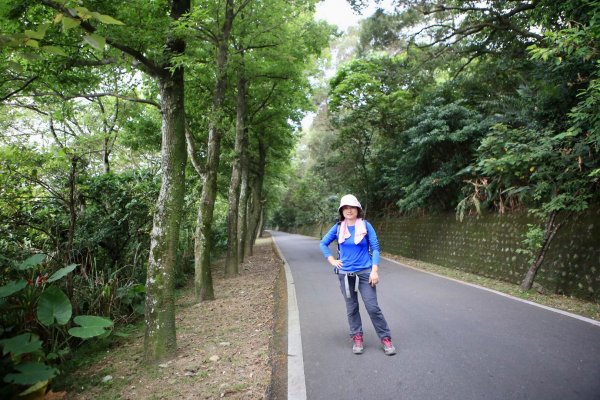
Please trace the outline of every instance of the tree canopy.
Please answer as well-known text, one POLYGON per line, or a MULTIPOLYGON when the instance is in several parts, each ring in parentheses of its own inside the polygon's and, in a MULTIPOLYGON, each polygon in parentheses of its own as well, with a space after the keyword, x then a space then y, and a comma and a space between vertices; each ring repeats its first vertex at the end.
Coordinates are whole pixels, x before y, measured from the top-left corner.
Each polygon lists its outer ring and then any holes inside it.
MULTIPOLYGON (((361 24, 354 57, 339 67, 334 77, 329 80, 329 94, 319 105, 319 113, 307 137, 308 148, 300 153, 299 175, 303 183, 291 190, 304 191, 309 186, 318 191, 312 210, 297 211, 282 204, 278 223, 293 226, 309 222, 307 215, 317 215, 328 199, 350 192, 359 195, 367 205, 368 213, 408 215, 455 212, 460 220, 468 213, 529 211, 538 217, 539 225, 533 226, 524 246, 531 255, 531 269, 522 287, 528 289, 553 237, 559 229, 591 206, 597 206, 599 156, 598 125, 598 3, 586 0, 564 3, 545 1, 447 1, 399 1, 391 14, 379 9, 361 24)), ((357 9, 363 8, 367 2, 349 1, 357 9)))
POLYGON ((240 215, 240 248, 250 249, 264 224, 290 159, 303 113, 311 108, 309 77, 334 28, 313 19, 315 1, 171 1, 114 3, 103 1, 39 0, 24 2, 10 0, 0 4, 0 109, 0 166, 1 268, 6 272, 0 280, 0 300, 16 307, 3 316, 0 338, 21 342, 25 348, 5 353, 2 375, 20 372, 23 350, 38 362, 38 379, 18 377, 0 395, 7 398, 29 386, 42 388, 58 373, 54 367, 78 339, 104 334, 111 325, 78 317, 88 313, 126 322, 145 315, 145 359, 151 362, 170 357, 176 348, 175 288, 189 280, 204 256, 210 262, 239 240, 227 235, 227 210, 240 215), (58 303, 65 313, 70 310, 79 326, 71 334, 64 314, 57 325, 49 318, 39 321, 35 317, 37 301, 58 303), (45 345, 33 348, 37 339, 15 336, 23 331, 40 338, 45 345), (198 255, 194 243, 199 234, 208 239, 198 255), (20 263, 33 255, 36 262, 20 263), (241 176, 234 186, 232 177, 241 176))

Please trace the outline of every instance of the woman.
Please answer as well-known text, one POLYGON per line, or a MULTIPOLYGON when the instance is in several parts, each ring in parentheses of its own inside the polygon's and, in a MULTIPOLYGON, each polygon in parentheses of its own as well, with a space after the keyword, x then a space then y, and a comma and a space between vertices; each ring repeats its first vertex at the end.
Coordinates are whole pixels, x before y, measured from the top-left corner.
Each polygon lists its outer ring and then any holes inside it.
POLYGON ((370 223, 362 219, 362 206, 354 195, 349 194, 342 197, 338 211, 340 215, 340 222, 333 226, 320 242, 321 251, 338 274, 341 290, 346 302, 347 313, 351 336, 353 340, 353 354, 362 354, 364 349, 363 344, 363 333, 357 292, 360 291, 365 306, 381 342, 385 355, 393 355, 397 353, 391 341, 390 329, 378 305, 376 287, 379 282, 378 274, 380 254, 379 244, 375 231, 370 223), (328 248, 329 244, 337 239, 340 259, 335 259, 328 248))

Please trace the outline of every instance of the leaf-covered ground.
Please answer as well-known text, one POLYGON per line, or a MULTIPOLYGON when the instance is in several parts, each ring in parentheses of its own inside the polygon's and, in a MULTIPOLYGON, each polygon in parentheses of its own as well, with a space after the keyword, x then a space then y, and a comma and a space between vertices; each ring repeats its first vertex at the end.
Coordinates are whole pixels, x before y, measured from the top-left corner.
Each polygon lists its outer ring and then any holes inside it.
POLYGON ((99 360, 70 374, 69 381, 76 382, 77 386, 67 390, 66 399, 217 399, 221 398, 242 399, 283 398, 278 392, 285 393, 285 384, 282 379, 278 379, 277 373, 285 374, 284 355, 281 350, 284 343, 285 326, 275 320, 285 320, 285 312, 280 319, 275 317, 285 304, 285 280, 282 270, 282 263, 274 251, 270 237, 258 240, 253 253, 242 265, 239 277, 224 280, 222 263, 216 264, 213 275, 216 300, 195 304, 192 287, 186 288, 177 301, 177 337, 178 351, 171 359, 159 365, 146 365, 142 357, 143 333, 140 328, 134 333, 135 337, 118 346, 112 348, 99 360))

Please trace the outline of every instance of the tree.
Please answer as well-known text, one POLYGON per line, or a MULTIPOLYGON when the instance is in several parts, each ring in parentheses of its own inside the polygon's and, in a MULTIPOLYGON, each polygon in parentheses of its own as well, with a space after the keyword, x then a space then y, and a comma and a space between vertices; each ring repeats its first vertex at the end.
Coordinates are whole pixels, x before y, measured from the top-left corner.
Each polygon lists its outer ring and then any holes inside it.
MULTIPOLYGON (((184 169, 186 161, 184 128, 185 128, 183 67, 173 60, 185 51, 185 40, 173 32, 173 24, 190 10, 190 0, 173 0, 167 4, 129 3, 127 7, 115 7, 102 2, 91 1, 82 6, 73 6, 69 3, 41 0, 22 6, 14 4, 13 16, 32 15, 42 16, 41 22, 49 21, 55 12, 54 21, 61 23, 65 31, 78 27, 85 41, 99 52, 100 59, 91 60, 83 58, 75 59, 72 65, 93 66, 117 63, 121 54, 121 61, 134 60, 139 68, 157 81, 160 91, 160 102, 162 114, 162 184, 155 211, 147 278, 145 355, 148 360, 157 360, 171 355, 176 348, 173 285, 172 279, 178 240, 180 215, 184 191, 184 169), (147 25, 146 16, 150 16, 158 29, 151 34, 145 29, 147 25), (111 57, 104 53, 105 46, 109 46, 111 57)), ((35 30, 25 31, 25 45, 35 46, 35 41, 47 41, 45 24, 35 30)), ((71 39, 77 36, 68 32, 56 40, 71 39)))
MULTIPOLYGON (((208 138, 205 165, 198 159, 195 140, 189 131, 187 135, 188 147, 196 170, 203 180, 200 203, 198 211, 195 239, 195 291, 197 300, 213 300, 215 296, 212 281, 212 275, 210 270, 211 234, 215 201, 217 193, 217 175, 219 167, 221 151, 221 140, 223 127, 221 120, 225 114, 224 105, 228 80, 228 65, 230 37, 236 13, 233 0, 227 0, 222 11, 218 5, 213 12, 216 14, 215 21, 221 21, 220 13, 223 12, 222 23, 218 26, 209 27, 200 21, 195 21, 203 38, 207 39, 216 48, 216 67, 214 85, 211 89, 212 95, 212 102, 208 122, 208 138)), ((245 7, 248 3, 242 3, 239 8, 245 7)))
MULTIPOLYGON (((331 34, 331 27, 313 22, 311 8, 314 2, 310 1, 293 4, 274 1, 271 3, 253 4, 241 18, 234 40, 238 54, 236 58, 237 82, 237 109, 236 138, 229 196, 229 243, 237 243, 236 247, 230 245, 225 269, 230 276, 237 273, 239 264, 234 253, 243 256, 250 247, 246 244, 254 242, 254 238, 248 235, 249 230, 247 217, 250 197, 248 193, 250 173, 249 155, 250 149, 249 135, 272 135, 269 125, 280 119, 297 120, 298 111, 309 107, 304 88, 309 87, 304 72, 313 67, 315 58, 319 56, 327 40, 331 34), (281 15, 294 15, 292 19, 285 24, 281 24, 281 15), (257 30, 252 21, 257 19, 262 22, 261 27, 257 30), (257 131, 260 124, 262 129, 257 131)), ((261 185, 254 190, 263 191, 261 185)))

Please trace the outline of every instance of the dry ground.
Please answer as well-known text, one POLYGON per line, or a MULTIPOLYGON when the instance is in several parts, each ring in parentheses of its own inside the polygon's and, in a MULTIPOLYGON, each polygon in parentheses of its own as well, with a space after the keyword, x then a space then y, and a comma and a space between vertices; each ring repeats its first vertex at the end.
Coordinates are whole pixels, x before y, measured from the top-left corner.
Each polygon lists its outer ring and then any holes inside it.
POLYGON ((172 359, 159 365, 145 365, 142 358, 143 332, 136 332, 135 338, 109 350, 101 360, 75 373, 71 380, 77 382, 77 387, 66 393, 66 399, 217 399, 221 398, 238 399, 270 399, 285 398, 280 394, 286 391, 284 379, 271 379, 279 373, 286 377, 285 361, 286 344, 285 340, 286 314, 277 319, 277 313, 285 312, 286 303, 283 265, 273 248, 271 238, 258 239, 253 254, 242 264, 239 277, 224 280, 222 262, 215 266, 213 277, 216 300, 195 304, 192 288, 186 288, 177 301, 177 338, 178 350, 172 359))

